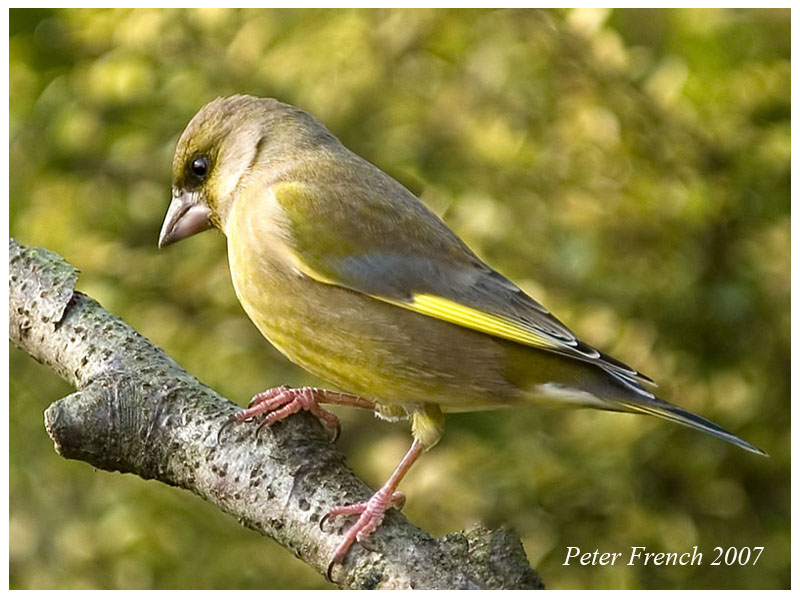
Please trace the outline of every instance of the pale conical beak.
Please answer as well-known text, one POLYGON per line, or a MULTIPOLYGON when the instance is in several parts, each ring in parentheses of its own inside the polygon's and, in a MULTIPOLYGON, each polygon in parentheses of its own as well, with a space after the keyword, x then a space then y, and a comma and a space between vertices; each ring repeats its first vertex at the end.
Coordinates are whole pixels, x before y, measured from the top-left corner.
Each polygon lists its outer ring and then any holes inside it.
POLYGON ((158 241, 159 248, 178 241, 212 227, 210 220, 210 209, 198 196, 198 194, 189 192, 174 193, 174 194, 163 222, 158 241))

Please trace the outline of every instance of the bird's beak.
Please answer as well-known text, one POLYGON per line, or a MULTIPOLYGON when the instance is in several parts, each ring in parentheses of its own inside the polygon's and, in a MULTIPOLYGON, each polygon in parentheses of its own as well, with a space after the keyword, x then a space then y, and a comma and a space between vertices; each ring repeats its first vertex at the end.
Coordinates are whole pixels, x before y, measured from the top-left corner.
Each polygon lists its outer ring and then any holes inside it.
POLYGON ((181 191, 173 191, 173 196, 160 231, 158 243, 159 248, 178 241, 212 227, 210 220, 210 210, 197 193, 181 191))

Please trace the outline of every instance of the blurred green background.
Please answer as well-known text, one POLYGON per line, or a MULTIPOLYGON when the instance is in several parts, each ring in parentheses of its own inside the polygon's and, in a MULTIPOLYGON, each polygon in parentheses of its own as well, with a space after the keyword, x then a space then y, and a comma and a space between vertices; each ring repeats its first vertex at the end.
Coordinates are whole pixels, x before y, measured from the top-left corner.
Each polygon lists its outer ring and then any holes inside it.
MULTIPOLYGON (((273 351, 246 318, 230 286, 224 238, 214 231, 158 252, 155 239, 170 196, 170 157, 184 124, 209 99, 234 93, 272 96, 303 107, 323 121, 347 146, 393 175, 425 200, 484 258, 543 302, 585 339, 655 378, 664 397, 716 421, 772 454, 766 460, 699 433, 651 418, 586 411, 528 410, 452 415, 443 442, 414 468, 403 484, 409 518, 436 536, 478 524, 515 528, 546 584, 553 588, 787 588, 790 584, 790 364, 790 15, 788 10, 161 10, 12 10, 10 14, 10 231, 21 242, 53 249, 83 271, 78 286, 167 351, 184 367, 223 394, 244 405, 253 393, 277 384, 321 384, 273 351), (568 546, 627 553, 634 544, 652 551, 684 552, 697 545, 707 559, 698 567, 562 566, 568 546), (765 547, 756 566, 709 566, 715 547, 765 547)), ((326 588, 327 582, 291 554, 184 491, 59 459, 42 425, 42 411, 70 388, 26 355, 12 347, 10 394, 10 587, 19 588, 326 588)), ((342 448, 355 470, 374 486, 383 482, 410 442, 407 426, 378 422, 368 413, 343 409, 342 448)))

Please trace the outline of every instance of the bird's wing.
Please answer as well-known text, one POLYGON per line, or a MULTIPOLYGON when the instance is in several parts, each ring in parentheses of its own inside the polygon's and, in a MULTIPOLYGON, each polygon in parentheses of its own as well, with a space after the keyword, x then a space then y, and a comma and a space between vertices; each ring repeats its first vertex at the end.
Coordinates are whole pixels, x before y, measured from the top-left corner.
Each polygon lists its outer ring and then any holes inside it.
POLYGON ((543 306, 502 275, 484 263, 437 217, 402 187, 397 187, 408 195, 393 194, 391 201, 379 202, 373 189, 351 205, 352 199, 336 198, 335 188, 322 189, 294 183, 275 186, 273 191, 287 218, 283 224, 286 239, 297 270, 318 281, 347 288, 425 315, 528 346, 557 353, 595 364, 632 389, 650 396, 639 384, 653 382, 637 371, 581 341, 543 306))

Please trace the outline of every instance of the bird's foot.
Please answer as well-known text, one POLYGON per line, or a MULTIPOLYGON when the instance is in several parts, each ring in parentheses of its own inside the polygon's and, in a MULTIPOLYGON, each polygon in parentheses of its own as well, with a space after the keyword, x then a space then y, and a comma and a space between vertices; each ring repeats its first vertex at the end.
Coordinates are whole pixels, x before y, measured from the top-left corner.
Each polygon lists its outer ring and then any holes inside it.
POLYGON ((280 386, 255 395, 246 409, 242 411, 236 418, 239 423, 262 414, 267 415, 257 429, 257 434, 264 428, 282 420, 292 414, 305 410, 317 417, 326 427, 334 432, 333 440, 338 439, 342 427, 336 415, 320 406, 320 402, 329 402, 326 398, 326 394, 335 394, 321 389, 308 387, 298 388, 290 388, 286 386, 280 386))
POLYGON ((218 442, 223 431, 232 424, 240 424, 259 415, 266 414, 265 418, 258 428, 257 433, 264 427, 268 427, 292 414, 305 410, 320 419, 327 428, 334 431, 333 442, 337 439, 341 430, 339 419, 331 412, 322 408, 321 403, 339 404, 374 410, 375 404, 354 395, 336 392, 313 387, 293 388, 286 386, 280 386, 257 394, 253 397, 247 408, 240 411, 233 416, 223 425, 218 434, 218 442))
POLYGON ((344 540, 338 546, 329 564, 327 571, 328 580, 332 581, 331 574, 334 566, 341 563, 354 542, 363 543, 366 538, 377 529, 383 520, 386 512, 389 508, 401 509, 405 503, 405 494, 395 491, 387 484, 379 490, 367 501, 334 508, 320 522, 321 529, 330 518, 342 515, 360 515, 356 523, 347 530, 344 540))

